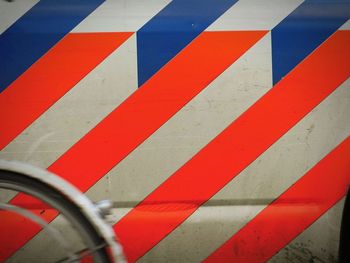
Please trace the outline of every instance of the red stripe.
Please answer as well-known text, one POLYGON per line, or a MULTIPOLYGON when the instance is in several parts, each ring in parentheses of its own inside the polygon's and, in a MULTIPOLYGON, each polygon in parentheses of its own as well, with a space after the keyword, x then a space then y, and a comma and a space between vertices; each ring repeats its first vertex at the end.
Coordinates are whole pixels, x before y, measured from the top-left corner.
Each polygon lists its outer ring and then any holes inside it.
POLYGON ((350 181, 350 137, 349 137, 307 173, 277 199, 268 206, 236 234, 204 261, 207 262, 264 262, 268 260, 308 227, 341 199, 346 193, 348 189, 350 181))
POLYGON ((51 166, 49 170, 60 175, 71 182, 83 191, 87 190, 111 169, 154 132, 211 82, 261 38, 266 32, 259 31, 255 32, 209 32, 202 34, 188 46, 160 71, 125 101, 96 127, 51 166))
POLYGON ((6 89, 0 95, 0 128, 0 149, 3 148, 67 92, 129 37, 132 33, 76 33, 69 34, 33 65, 6 89))
POLYGON ((134 261, 143 255, 171 232, 197 209, 202 204, 208 200, 261 154, 349 77, 350 71, 350 32, 337 32, 257 102, 192 159, 181 168, 130 212, 115 225, 115 229, 124 247, 128 260, 134 261), (152 204, 168 202, 167 211, 159 213, 152 210, 152 204), (186 201, 191 204, 188 209, 178 210, 170 208, 186 201))
MULTIPOLYGON (((0 210, 0 258, 0 262, 4 262, 8 257, 12 255, 15 251, 26 243, 28 234, 31 233, 33 235, 40 231, 41 227, 28 219, 24 217, 9 211, 0 210), (28 233, 28 226, 30 226, 30 232, 28 233)), ((29 211, 39 216, 43 216, 45 219, 50 218, 51 220, 57 216, 57 211, 52 209, 34 209, 29 211)), ((44 206, 47 207, 47 205, 44 206)))
MULTIPOLYGON (((0 94, 0 119, 1 127, 0 148, 4 147, 24 129, 36 119, 56 101, 68 91, 112 52, 131 36, 132 33, 76 33, 69 34, 11 85, 0 94)), ((4 260, 20 247, 28 240, 28 236, 34 236, 41 228, 29 221, 25 222, 24 219, 12 213, 6 213, 2 211, 0 219, 0 226, 7 226, 0 231, 0 244, 6 244, 6 246, 0 246, 0 261, 4 260), (27 223, 31 228, 26 228, 27 223)), ((22 196, 22 198, 13 199, 12 203, 24 203, 30 206, 36 202, 22 196)), ((42 216, 51 221, 58 214, 52 210, 46 210, 42 216)), ((46 206, 41 206, 41 209, 34 209, 33 212, 39 215, 46 206)))
MULTIPOLYGON (((86 191, 112 168, 155 131, 195 96, 260 39, 265 35, 267 31, 252 31, 250 32, 205 32, 198 37, 131 96, 97 126, 52 165, 48 169, 60 175, 71 182, 81 190, 86 191)), ((6 253, 5 258, 22 246, 41 229, 27 221, 23 221, 21 226, 22 232, 18 238, 11 240, 10 248, 6 253)), ((13 199, 11 203, 30 203, 35 201, 27 201, 22 194, 13 199)), ((44 212, 41 216, 50 221, 57 215, 44 212)), ((0 243, 6 241, 3 234, 0 238, 0 243)), ((11 224, 12 229, 18 228, 17 224, 11 224)), ((0 254, 5 253, 0 247, 0 254)))

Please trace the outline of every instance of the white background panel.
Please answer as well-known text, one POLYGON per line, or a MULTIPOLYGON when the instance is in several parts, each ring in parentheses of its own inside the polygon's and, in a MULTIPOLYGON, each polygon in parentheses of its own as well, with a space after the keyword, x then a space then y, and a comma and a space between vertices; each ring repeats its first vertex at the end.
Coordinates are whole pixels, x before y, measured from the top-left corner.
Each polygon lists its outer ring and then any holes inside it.
MULTIPOLYGON (((350 79, 349 79, 286 134, 228 184, 208 202, 191 216, 179 227, 169 235, 139 261, 146 262, 161 261, 166 259, 170 262, 198 262, 208 256, 227 240, 269 203, 281 194, 316 164, 350 134, 350 121, 345 110, 350 108, 350 79), (221 204, 217 200, 221 200, 221 204)), ((324 225, 325 229, 330 225, 324 225)), ((338 217, 332 220, 339 220, 338 217)))
MULTIPOLYGON (((52 242, 48 233, 44 231, 41 231, 12 256, 8 261, 12 263, 31 262, 56 262, 60 259, 68 255, 62 249, 52 242), (40 255, 40 260, 38 260, 38 255, 40 255)), ((74 231, 74 229, 70 228, 65 220, 62 216, 59 216, 53 220, 50 225, 64 234, 65 238, 67 238, 71 245, 74 251, 78 251, 84 248, 81 241, 74 231)), ((114 209, 112 215, 108 216, 107 220, 114 222, 118 219, 125 215, 130 209, 118 209, 114 209)))
MULTIPOLYGON (((238 230, 328 153, 350 133, 350 120, 346 114, 350 106, 350 79, 299 123, 208 202, 197 210, 190 218, 139 261, 144 262, 197 262, 207 256, 238 230)), ((267 35, 224 72, 205 89, 105 176, 86 193, 94 200, 109 198, 114 202, 115 208, 109 221, 116 222, 131 209, 190 159, 234 120, 272 87, 271 45, 270 34, 267 35)), ((0 153, 0 159, 18 160, 45 168, 51 164, 137 89, 137 66, 136 35, 135 34, 91 72, 4 149, 0 153)), ((72 32, 133 32, 139 29, 168 4, 170 0, 155 1, 131 0, 107 0, 76 27, 72 32)), ((302 3, 302 0, 240 0, 206 30, 210 31, 237 30, 270 30, 302 3)), ((338 244, 339 221, 342 207, 342 202, 326 214, 272 259, 274 263, 306 256, 299 254, 311 250, 316 259, 333 262, 338 244)), ((10 4, 0 0, 0 34, 39 1, 29 0, 16 0, 10 4)), ((26 255, 28 249, 43 256, 42 261, 60 254, 58 250, 49 255, 47 251, 50 245, 45 243, 46 233, 40 233, 12 257, 13 262, 37 260, 26 255)), ((60 217, 52 223, 63 231, 68 232, 60 217)), ((0 193, 0 201, 8 201, 13 195, 0 193)), ((350 20, 340 28, 350 29, 350 20)))
POLYGON ((211 31, 256 30, 270 30, 274 27, 287 16, 304 1, 300 0, 263 0, 265 1, 257 0, 240 0, 235 4, 217 20, 212 25, 207 28, 207 31, 211 31))
POLYGON ((334 263, 338 262, 338 254, 340 233, 341 221, 344 205, 345 198, 344 198, 329 210, 316 221, 270 260, 269 263, 290 262, 321 262, 334 263))
POLYGON ((140 0, 107 0, 76 27, 72 32, 134 32, 138 30, 162 9, 171 1, 167 0, 152 0, 148 1, 140 0))
MULTIPOLYGON (((63 258, 67 257, 67 252, 57 241, 53 240, 51 235, 46 231, 42 231, 31 240, 31 241, 27 243, 19 250, 8 259, 7 263, 40 262, 57 262, 63 258)), ((55 229, 61 232, 64 236, 66 244, 70 247, 71 250, 75 252, 84 249, 85 247, 82 242, 75 229, 68 223, 64 217, 60 216, 53 220, 51 224, 55 229)))
POLYGON ((0 159, 15 160, 24 162, 35 165, 39 167, 46 168, 50 165, 104 118, 122 102, 137 89, 136 48, 136 36, 133 35, 107 58, 34 122, 0 152, 0 159))
POLYGON ((340 30, 350 30, 350 19, 340 27, 340 30))
POLYGON ((1 0, 0 3, 0 34, 1 34, 16 21, 22 16, 31 8, 37 3, 40 1, 38 0, 17 0, 10 2, 6 2, 8 1, 1 0))
POLYGON ((202 148, 225 128, 237 117, 259 98, 269 90, 272 85, 270 35, 268 34, 262 39, 237 61, 224 72, 205 89, 128 156, 113 169, 88 192, 88 196, 94 199, 111 198, 118 206, 120 202, 139 202, 177 170, 202 148))

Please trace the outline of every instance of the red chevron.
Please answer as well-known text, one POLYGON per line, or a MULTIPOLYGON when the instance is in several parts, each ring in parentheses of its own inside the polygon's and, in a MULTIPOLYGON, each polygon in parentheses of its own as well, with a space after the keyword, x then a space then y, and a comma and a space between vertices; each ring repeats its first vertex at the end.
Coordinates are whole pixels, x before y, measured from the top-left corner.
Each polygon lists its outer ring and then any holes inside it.
POLYGON ((333 35, 258 101, 201 151, 146 198, 115 225, 115 229, 123 246, 128 260, 132 262, 138 259, 153 247, 185 220, 201 205, 208 200, 238 174, 315 107, 350 76, 350 33, 341 31, 333 35), (160 213, 154 213, 151 205, 166 201, 169 209, 160 213), (171 206, 188 201, 190 204, 187 209, 172 211, 171 206))
POLYGON ((262 211, 236 234, 204 261, 207 262, 265 262, 285 246, 339 201, 343 197, 346 195, 350 182, 350 136, 336 148, 279 197, 262 211))
MULTIPOLYGON (((266 31, 251 31, 249 32, 205 32, 198 37, 131 96, 97 126, 52 165, 49 170, 62 176, 83 191, 87 190, 105 174, 162 125, 228 67, 266 34, 266 31)), ((18 233, 14 238, 7 242, 7 251, 0 250, 1 256, 5 259, 22 246, 40 231, 39 227, 33 224, 29 220, 20 222, 8 219, 12 224, 7 229, 18 233), (22 228, 21 233, 12 230, 22 228)), ((10 202, 19 204, 36 202, 22 195, 18 195, 10 202)), ((43 217, 49 222, 58 215, 51 210, 47 210, 39 216, 43 217)), ((2 221, 13 216, 9 213, 2 215, 2 221)), ((5 235, 1 235, 0 242, 5 242, 5 235)), ((39 214, 39 210, 33 211, 39 214)))
POLYGON ((1 125, 0 134, 0 149, 3 148, 26 128, 67 92, 111 53, 123 43, 133 33, 74 33, 66 36, 6 89, 0 95, 0 121, 1 125))

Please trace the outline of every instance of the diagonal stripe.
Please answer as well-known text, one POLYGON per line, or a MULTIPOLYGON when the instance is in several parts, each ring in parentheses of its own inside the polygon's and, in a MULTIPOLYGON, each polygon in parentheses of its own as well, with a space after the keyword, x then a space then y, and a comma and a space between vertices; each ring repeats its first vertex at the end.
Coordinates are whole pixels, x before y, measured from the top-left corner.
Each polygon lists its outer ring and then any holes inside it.
MULTIPOLYGON (((0 159, 16 160, 32 164, 39 167, 47 168, 92 129, 128 97, 137 90, 136 39, 136 34, 133 34, 120 46, 109 55, 98 65, 92 70, 72 88, 58 100, 26 128, 4 148, 0 152, 0 159)), ((4 198, 0 193, 0 201, 8 202, 12 197, 4 198)))
POLYGON ((0 121, 1 125, 0 132, 0 150, 4 147, 38 117, 77 83, 96 66, 106 58, 109 54, 123 43, 132 33, 81 33, 79 34, 69 34, 5 90, 0 95, 0 121))
POLYGON ((30 10, 33 6, 39 2, 41 0, 28 0, 22 1, 24 0, 20 1, 0 1, 0 15, 1 19, 0 28, 0 34, 1 34, 17 21, 17 20, 30 10))
POLYGON ((183 165, 230 124, 234 118, 239 116, 272 87, 270 34, 268 33, 197 95, 126 157, 112 169, 87 192, 89 197, 99 201, 105 195, 118 203, 125 202, 133 207, 147 196, 158 186, 183 165), (121 185, 130 188, 130 191, 114 191, 121 185))
POLYGON ((76 27, 71 31, 75 33, 80 32, 136 32, 169 3, 172 0, 167 0, 147 1, 143 0, 121 1, 113 1, 109 0, 106 1, 76 27))
POLYGON ((346 194, 350 181, 350 168, 349 164, 350 148, 350 136, 308 172, 292 186, 261 212, 235 235, 204 261, 207 262, 264 262, 269 259, 292 240, 321 216, 346 194))
MULTIPOLYGON (((144 198, 219 133, 232 122, 233 116, 238 116, 243 112, 268 90, 272 87, 271 67, 270 34, 266 34, 262 39, 231 65, 202 91, 133 151, 86 192, 87 196, 93 200, 109 199, 115 201, 114 206, 118 208, 113 210, 113 223, 132 208, 121 208, 135 205, 144 198), (242 79, 246 79, 244 87, 242 89, 242 79), (241 103, 231 103, 238 99, 241 103), (120 185, 128 191, 121 190, 120 185)), ((74 125, 74 123, 67 124, 60 119, 65 116, 56 114, 50 117, 49 113, 64 111, 62 102, 68 99, 72 93, 83 96, 79 91, 79 86, 85 86, 80 91, 86 93, 86 81, 95 73, 96 69, 56 103, 28 129, 23 132, 21 136, 16 138, 17 144, 11 143, 11 150, 8 146, 3 156, 10 159, 12 155, 19 156, 28 156, 27 161, 47 167, 69 148, 61 147, 65 143, 61 136, 57 137, 53 135, 28 154, 28 150, 30 143, 22 142, 28 138, 27 133, 34 133, 36 138, 41 138, 36 134, 49 125, 50 130, 45 132, 60 130, 66 126, 70 130, 78 125, 84 126, 85 120, 80 124, 74 125), (51 152, 43 153, 48 147, 58 150, 53 156, 51 152), (52 117, 60 124, 55 130, 52 117), (50 118, 50 123, 43 123, 44 118, 50 118), (52 145, 51 141, 60 139, 59 143, 52 145), (22 154, 22 149, 27 152, 22 154), (22 147, 25 143, 28 147, 22 147), (61 105, 60 110, 57 105, 61 105), (20 155, 16 151, 21 151, 20 155)), ((31 261, 28 257, 28 250, 32 256, 39 253, 45 239, 45 231, 41 231, 12 256, 9 260, 18 261, 31 261)), ((136 55, 129 59, 130 51, 124 55, 132 66, 133 71, 123 73, 136 77, 136 62, 136 55)), ((115 52, 120 53, 125 50, 128 43, 132 42, 132 47, 136 46, 135 34, 115 52)), ((121 76, 113 79, 119 83, 124 80, 119 67, 114 63, 111 67, 109 72, 113 72, 113 68, 118 68, 115 72, 121 76)), ((132 78, 132 88, 129 95, 137 89, 136 78, 132 78)), ((72 146, 77 140, 67 134, 72 146)), ((58 216, 51 224, 57 225, 61 220, 58 216)), ((87 128, 79 133, 81 137, 88 132, 87 128)), ((123 59, 121 66, 124 68, 129 64, 123 59)), ((84 97, 77 97, 74 101, 85 101, 84 97)), ((46 254, 45 259, 51 256, 54 262, 53 254, 46 254)), ((91 125, 89 130, 96 126, 97 122, 91 125)), ((120 84, 121 90, 125 88, 125 84, 120 84)), ((95 81, 95 86, 100 83, 95 81)), ((101 79, 101 73, 97 76, 101 79)), ((113 58, 109 55, 108 60, 113 58)), ((32 142, 37 141, 30 138, 32 142)), ((98 122, 103 119, 99 118, 98 122)))
POLYGON ((0 87, 0 93, 24 72, 34 63, 87 16, 101 4, 104 0, 92 0, 88 1, 82 0, 64 0, 58 1, 46 0, 42 0, 32 8, 23 16, 18 20, 0 36, 0 58, 1 64, 0 87))
POLYGON ((174 0, 156 15, 137 32, 138 66, 138 73, 139 87, 145 82, 187 45, 236 2, 238 0, 189 0, 185 1, 179 0, 174 0))
POLYGON ((210 198, 253 161, 342 83, 350 74, 348 45, 350 45, 350 32, 341 31, 336 33, 303 62, 299 66, 235 121, 222 133, 186 164, 181 168, 115 225, 115 229, 123 245, 129 261, 134 261, 143 255, 185 220, 202 204, 210 198), (168 212, 154 213, 146 208, 148 204, 156 204, 160 202, 167 202, 169 207, 168 212), (187 204, 187 208, 180 211, 172 208, 180 204, 187 204))
MULTIPOLYGON (((231 181, 197 210, 178 227, 140 259, 140 262, 154 262, 165 257, 168 262, 200 262, 207 257, 227 240, 235 234, 269 204, 285 191, 345 139, 350 135, 350 119, 345 111, 350 108, 350 78, 349 78, 291 129, 241 172, 235 179, 231 181), (176 246, 176 250, 168 249, 176 246)), ((323 247, 332 254, 337 245, 330 246, 329 241, 333 232, 337 237, 340 228, 335 228, 333 222, 327 229, 323 228, 325 232, 323 237, 325 246, 318 246, 319 242, 313 244, 317 250, 323 247)), ((302 241, 311 245, 308 241, 312 235, 318 232, 310 231, 302 241)), ((284 262, 283 258, 274 262, 284 262)), ((146 184, 145 180, 139 184, 146 184)), ((131 177, 135 176, 131 172, 131 177)))
POLYGON ((297 65, 350 18, 350 0, 306 0, 272 30, 272 50, 273 72, 273 81, 274 85, 297 65))
MULTIPOLYGON (((341 231, 341 216, 342 216, 346 197, 344 196, 333 206, 309 226, 305 229, 291 241, 287 244, 277 253, 268 260, 269 263, 290 262, 296 261, 296 258, 302 254, 302 251, 308 251, 312 252, 304 257, 305 262, 311 262, 312 260, 322 262, 342 262, 339 257, 341 249, 339 247, 341 243, 339 239, 341 231), (289 251, 294 251, 295 253, 291 252, 289 251)), ((210 251, 214 251, 217 247, 210 251)), ((346 243, 344 243, 347 247, 346 243)), ((342 261, 347 262, 349 261, 342 261)))
MULTIPOLYGON (((23 245, 25 244, 24 240, 24 236, 22 236, 22 231, 26 230, 21 227, 26 227, 26 223, 31 224, 33 228, 37 229, 38 232, 40 229, 39 225, 20 215, 9 211, 1 210, 0 213, 0 228, 1 234, 0 238, 1 242, 0 251, 0 262, 3 262, 14 253, 15 253, 18 248, 13 246, 15 244, 19 245, 20 243, 23 245), (17 227, 11 227, 15 225, 17 227)), ((47 206, 43 204, 40 208, 36 208, 30 211, 40 217, 40 213, 44 212, 46 218, 54 218, 57 214, 56 210, 50 209, 43 209, 47 207, 47 206)), ((34 201, 34 199, 29 199, 29 201, 34 201)))
MULTIPOLYGON (((263 31, 251 32, 210 32, 202 34, 152 78, 146 83, 98 125, 51 166, 48 169, 68 180, 81 190, 86 191, 104 175, 188 102, 260 39, 267 33, 263 31), (203 63, 203 61, 210 61, 210 63, 203 63)), ((12 248, 2 253, 7 253, 6 258, 23 245, 40 230, 37 226, 28 221, 21 221, 22 226, 11 225, 12 229, 19 227, 23 229, 17 238, 12 240, 12 244, 7 245, 12 248)), ((18 195, 10 203, 22 204, 33 202, 22 195, 18 195)), ((45 211, 41 216, 50 221, 57 215, 45 211)))
POLYGON ((201 91, 230 65, 261 38, 266 32, 260 31, 258 32, 212 32, 203 34, 199 37, 169 63, 140 89, 132 95, 120 106, 52 165, 49 169, 65 178, 84 191, 88 189, 100 178, 105 174, 169 119, 190 100, 201 91), (76 163, 85 163, 77 167, 76 163), (210 61, 210 63, 203 63, 203 61, 210 61), (84 178, 83 183, 80 178, 84 178))
POLYGON ((350 30, 350 19, 342 25, 339 29, 340 30, 350 30))
POLYGON ((245 31, 254 30, 268 30, 270 31, 302 3, 305 0, 263 0, 265 1, 257 0, 245 0, 243 1, 239 1, 206 29, 206 31, 238 31, 247 30, 245 31))

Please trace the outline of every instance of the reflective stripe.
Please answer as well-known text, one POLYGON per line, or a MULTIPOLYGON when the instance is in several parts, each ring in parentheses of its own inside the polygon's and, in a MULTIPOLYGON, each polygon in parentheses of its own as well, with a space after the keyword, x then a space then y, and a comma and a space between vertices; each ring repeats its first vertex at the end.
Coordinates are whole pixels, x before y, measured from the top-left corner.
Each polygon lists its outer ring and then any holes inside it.
POLYGON ((328 40, 284 79, 266 94, 186 164, 175 173, 115 225, 115 229, 125 250, 128 260, 134 261, 143 255, 185 220, 201 205, 209 199, 277 140, 348 78, 350 73, 348 47, 350 43, 350 34, 344 30, 336 34, 328 40), (154 214, 147 210, 147 205, 167 201, 169 210, 154 214), (174 213, 170 206, 185 203, 186 209, 174 213))
POLYGON ((203 262, 264 262, 268 260, 293 239, 339 201, 342 197, 346 195, 350 181, 350 168, 349 164, 350 148, 350 136, 337 147, 278 198, 268 206, 214 253, 203 262))
MULTIPOLYGON (((82 191, 87 190, 136 147, 204 88, 224 70, 236 60, 261 38, 267 32, 212 32, 203 34, 193 42, 165 67, 153 78, 131 96, 113 112, 54 163, 48 169, 72 183, 82 191), (206 59, 212 63, 204 63, 198 58, 206 59), (185 78, 190 74, 192 78, 185 78), (78 162, 85 165, 76 165, 78 162), (159 98, 154 101, 154 97, 159 98), (197 69, 194 73, 193 68, 197 69)), ((22 227, 21 236, 13 240, 13 251, 21 246, 36 234, 40 229, 29 222, 23 222, 17 226, 14 221, 13 228, 22 227)), ((29 203, 33 206, 34 200, 27 200, 25 196, 19 194, 10 202, 21 203, 29 203)), ((48 212, 41 215, 50 222, 56 215, 48 212)))
POLYGON ((275 84, 292 70, 297 65, 350 18, 350 0, 306 0, 272 30, 272 51, 273 73, 273 82, 275 84))
POLYGON ((79 34, 69 34, 29 69, 23 74, 4 91, 0 95, 0 120, 1 126, 0 149, 3 148, 46 110, 59 99, 112 52, 122 44, 132 33, 81 33, 79 34))
POLYGON ((43 55, 104 1, 102 0, 45 0, 41 0, 32 8, 3 33, 0 36, 0 59, 1 63, 0 86, 0 93, 31 66, 36 61, 43 55))
POLYGON ((174 0, 156 15, 137 32, 138 64, 138 80, 140 86, 151 77, 194 39, 238 0, 174 0))

